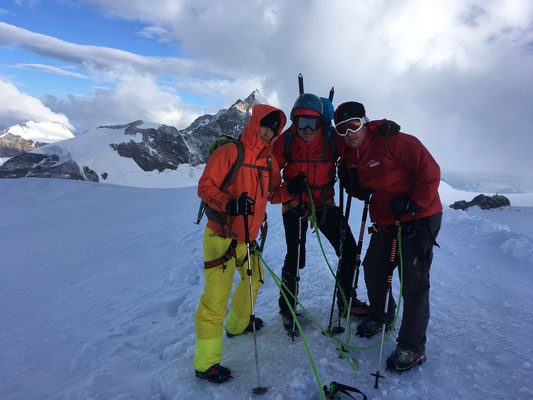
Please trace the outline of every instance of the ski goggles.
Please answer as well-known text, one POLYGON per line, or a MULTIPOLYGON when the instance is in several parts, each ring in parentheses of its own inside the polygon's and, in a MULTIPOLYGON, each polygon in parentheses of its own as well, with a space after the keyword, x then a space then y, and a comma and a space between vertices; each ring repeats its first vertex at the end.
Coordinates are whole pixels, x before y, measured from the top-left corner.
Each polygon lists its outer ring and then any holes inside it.
POLYGON ((368 121, 367 116, 363 117, 356 117, 345 120, 335 126, 335 129, 338 135, 342 136, 346 136, 349 132, 356 132, 360 130, 368 121))
POLYGON ((304 130, 308 128, 313 131, 317 130, 320 128, 321 122, 319 118, 318 117, 304 116, 298 116, 295 121, 297 129, 304 130))

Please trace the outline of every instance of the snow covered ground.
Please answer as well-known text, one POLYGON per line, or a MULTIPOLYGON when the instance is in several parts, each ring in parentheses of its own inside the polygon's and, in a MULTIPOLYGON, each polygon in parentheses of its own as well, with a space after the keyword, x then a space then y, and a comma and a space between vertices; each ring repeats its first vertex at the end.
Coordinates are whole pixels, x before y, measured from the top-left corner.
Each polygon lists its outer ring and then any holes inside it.
MULTIPOLYGON (((261 379, 268 392, 260 397, 250 392, 257 383, 252 334, 224 340, 223 364, 231 368, 235 379, 220 386, 195 379, 192 363, 195 342, 194 315, 203 287, 202 238, 205 221, 199 226, 193 224, 199 203, 195 187, 151 189, 63 180, 39 179, 0 180, 2 198, 0 254, 0 398, 5 400, 36 399, 249 399, 320 399, 317 383, 301 339, 292 342, 281 326, 277 307, 278 289, 269 275, 259 294, 256 312, 267 324, 257 335, 261 379)), ((427 347, 428 361, 414 370, 398 376, 385 371, 378 390, 373 387, 379 349, 349 352, 360 368, 355 373, 330 342, 307 317, 301 322, 323 385, 333 380, 359 388, 371 399, 533 399, 533 299, 533 194, 509 194, 512 206, 487 212, 476 208, 464 212, 446 208, 432 268, 431 316, 427 347)), ((334 283, 314 236, 308 235, 307 265, 302 274, 300 300, 322 325, 327 325, 334 283)), ((269 236, 263 257, 278 276, 286 253, 279 206, 269 206, 269 236)), ((457 200, 471 200, 477 193, 459 192, 442 182, 440 190, 445 205, 457 200)), ((361 204, 354 200, 350 221, 353 231, 359 232, 361 204)), ((350 345, 361 347, 371 346, 380 340, 351 337, 350 345)), ((327 256, 334 269, 337 263, 331 246, 324 244, 327 256)), ((392 338, 385 343, 384 357, 396 347, 392 338)), ((360 278, 360 296, 365 298, 364 279, 360 278)), ((395 277, 394 296, 398 295, 398 283, 395 277)))

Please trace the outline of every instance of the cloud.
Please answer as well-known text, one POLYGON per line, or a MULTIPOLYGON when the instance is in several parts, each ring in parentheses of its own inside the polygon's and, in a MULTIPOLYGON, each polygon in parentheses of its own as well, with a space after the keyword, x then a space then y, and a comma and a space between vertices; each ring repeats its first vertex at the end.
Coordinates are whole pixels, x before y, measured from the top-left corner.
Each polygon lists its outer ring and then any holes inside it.
POLYGON ((189 125, 197 116, 204 114, 204 110, 183 103, 173 88, 160 86, 150 75, 142 75, 130 74, 122 76, 116 87, 96 88, 93 97, 69 95, 66 100, 59 99, 54 96, 47 96, 44 102, 49 107, 68 116, 78 133, 101 125, 127 123, 138 120, 161 123, 182 128, 189 125))
POLYGON ((151 39, 155 39, 160 42, 170 42, 170 40, 165 38, 164 36, 167 32, 168 31, 164 28, 159 26, 148 26, 137 32, 138 35, 147 38, 151 39))
POLYGON ((16 64, 15 67, 22 69, 32 69, 61 75, 75 77, 83 79, 88 79, 88 77, 84 75, 65 70, 65 69, 48 65, 38 64, 16 64))
POLYGON ((19 6, 23 6, 26 5, 29 7, 33 7, 41 3, 41 0, 13 0, 13 3, 19 6))
POLYGON ((324 95, 335 85, 335 105, 347 100, 357 100, 365 103, 370 117, 395 119, 408 132, 422 139, 444 169, 483 170, 498 171, 508 169, 533 171, 533 159, 526 151, 532 146, 533 107, 533 3, 529 0, 509 0, 504 2, 493 0, 381 0, 370 2, 361 0, 305 1, 272 0, 268 2, 233 0, 214 2, 207 0, 161 0, 156 7, 144 0, 84 0, 111 17, 140 22, 144 27, 136 31, 149 39, 174 41, 188 58, 169 58, 147 57, 109 48, 77 45, 0 23, 0 43, 15 44, 31 51, 84 67, 97 73, 92 78, 117 82, 117 88, 98 90, 88 104, 73 96, 68 102, 45 103, 55 110, 63 110, 72 120, 76 112, 85 113, 93 109, 93 116, 104 115, 111 120, 114 109, 120 118, 136 114, 154 118, 149 101, 154 103, 153 110, 164 110, 163 98, 172 106, 160 115, 170 120, 181 121, 201 110, 188 108, 174 91, 192 93, 213 99, 213 107, 219 104, 226 106, 257 88, 270 100, 288 112, 298 94, 296 75, 303 72, 306 91, 324 95), (118 101, 127 101, 126 81, 122 76, 145 85, 153 96, 142 97, 134 93, 128 93, 142 105, 129 104, 129 110, 119 106, 118 101), (173 114, 172 107, 183 110, 181 116, 173 114))
POLYGON ((48 36, 32 32, 15 26, 0 22, 0 43, 4 44, 17 45, 29 51, 48 57, 76 64, 89 69, 120 73, 131 71, 139 73, 147 73, 173 75, 228 77, 229 72, 205 62, 181 58, 157 57, 148 57, 117 49, 95 46, 74 44, 48 36))
POLYGON ((63 114, 55 112, 44 105, 40 100, 19 91, 15 85, 1 77, 0 78, 0 103, 3 107, 0 107, 0 127, 6 127, 31 120, 38 122, 43 121, 50 121, 59 123, 70 129, 73 129, 67 117, 63 114))
POLYGON ((510 169, 532 173, 533 161, 528 149, 532 147, 533 67, 533 3, 527 0, 493 1, 456 0, 428 2, 424 0, 389 1, 295 1, 245 2, 236 0, 214 3, 204 0, 162 1, 156 9, 142 0, 88 0, 111 15, 160 27, 161 37, 179 42, 184 52, 228 70, 241 71, 235 80, 223 83, 180 80, 181 85, 196 86, 196 92, 218 86, 216 93, 220 93, 222 87, 245 87, 253 82, 266 95, 279 100, 283 108, 288 112, 297 95, 297 73, 303 72, 306 90, 325 96, 333 85, 336 89, 335 105, 347 100, 364 101, 370 117, 394 119, 424 142, 444 169, 502 172, 510 169))

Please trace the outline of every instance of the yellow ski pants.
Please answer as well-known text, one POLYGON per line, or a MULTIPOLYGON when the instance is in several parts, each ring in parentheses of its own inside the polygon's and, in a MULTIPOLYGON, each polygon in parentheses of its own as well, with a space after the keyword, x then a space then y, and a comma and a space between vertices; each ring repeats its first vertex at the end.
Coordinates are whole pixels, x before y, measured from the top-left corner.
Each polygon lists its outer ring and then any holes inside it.
MULTIPOLYGON (((233 284, 235 269, 238 269, 241 278, 233 294, 231 305, 226 321, 225 327, 226 331, 232 334, 241 334, 249 324, 251 312, 249 279, 247 272, 248 264, 245 260, 247 255, 246 243, 238 241, 235 250, 237 255, 223 264, 204 270, 205 278, 205 285, 195 317, 196 341, 196 352, 194 360, 194 368, 199 371, 204 371, 215 364, 220 363, 222 354, 223 323, 227 313, 227 306, 233 284)), ((204 235, 204 261, 207 262, 219 259, 226 253, 232 241, 216 234, 210 228, 206 228, 204 235)), ((257 293, 264 275, 260 259, 251 253, 252 284, 254 304, 257 297, 257 293)))

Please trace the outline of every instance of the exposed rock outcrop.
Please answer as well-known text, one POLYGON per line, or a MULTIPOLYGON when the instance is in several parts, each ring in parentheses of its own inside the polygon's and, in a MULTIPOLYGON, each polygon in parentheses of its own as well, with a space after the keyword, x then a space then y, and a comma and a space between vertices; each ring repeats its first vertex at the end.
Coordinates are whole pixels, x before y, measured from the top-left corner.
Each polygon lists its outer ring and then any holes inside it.
POLYGON ((451 208, 456 209, 465 210, 472 206, 478 206, 482 209, 485 210, 508 206, 511 204, 508 198, 502 195, 498 195, 488 196, 481 194, 477 196, 472 200, 468 202, 464 200, 458 201, 450 205, 451 208))

